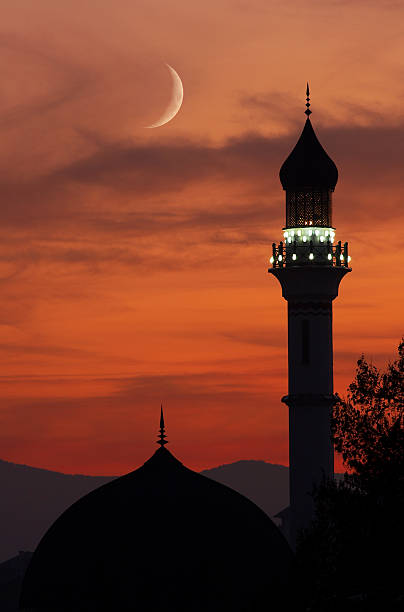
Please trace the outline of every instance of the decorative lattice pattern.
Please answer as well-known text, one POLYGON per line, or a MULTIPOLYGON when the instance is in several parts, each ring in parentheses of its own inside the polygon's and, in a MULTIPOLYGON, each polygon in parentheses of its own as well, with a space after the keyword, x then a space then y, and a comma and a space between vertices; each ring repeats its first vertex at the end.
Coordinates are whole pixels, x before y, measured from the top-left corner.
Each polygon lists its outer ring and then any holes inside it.
POLYGON ((332 195, 331 191, 287 191, 286 196, 286 227, 306 227, 304 226, 328 227, 332 227, 332 195))

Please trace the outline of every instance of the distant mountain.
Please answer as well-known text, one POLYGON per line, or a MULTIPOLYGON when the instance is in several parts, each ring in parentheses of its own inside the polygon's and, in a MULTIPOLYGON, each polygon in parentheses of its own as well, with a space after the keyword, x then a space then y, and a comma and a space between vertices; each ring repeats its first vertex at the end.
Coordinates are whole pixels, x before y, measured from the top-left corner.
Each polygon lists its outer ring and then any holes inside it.
POLYGON ((0 562, 15 556, 19 550, 28 550, 33 551, 41 538, 53 522, 65 509, 82 496, 99 486, 113 479, 113 477, 95 477, 79 475, 68 475, 0 460, 0 562))
MULTIPOLYGON (((97 477, 81 475, 69 475, 12 463, 0 460, 0 563, 15 556, 21 550, 34 550, 42 536, 60 514, 75 501, 92 490, 113 479, 115 477, 97 477)), ((261 461, 239 461, 234 463, 213 468, 202 472, 206 476, 231 487, 249 498, 265 511, 271 517, 288 504, 288 467, 275 465, 261 461)))
POLYGON ((268 463, 264 461, 252 460, 242 460, 237 462, 202 471, 201 473, 210 478, 228 486, 242 494, 251 500, 272 518, 278 512, 289 504, 289 468, 285 466, 268 463))

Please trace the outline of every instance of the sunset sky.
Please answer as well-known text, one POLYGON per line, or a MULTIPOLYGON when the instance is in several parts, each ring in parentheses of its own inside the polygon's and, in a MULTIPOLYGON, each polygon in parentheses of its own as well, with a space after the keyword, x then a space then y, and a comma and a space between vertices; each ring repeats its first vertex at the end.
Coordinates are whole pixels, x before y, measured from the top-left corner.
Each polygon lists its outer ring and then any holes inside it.
POLYGON ((305 81, 310 80, 313 125, 321 142, 338 167, 340 178, 334 194, 334 222, 338 239, 349 241, 353 272, 344 279, 334 306, 335 389, 343 394, 354 375, 356 361, 362 351, 380 367, 393 357, 403 330, 404 3, 400 0, 206 0, 200 3, 183 0, 2 0, 0 32, 0 459, 72 473, 119 474, 138 467, 154 452, 161 400, 164 405, 170 450, 190 468, 201 469, 242 459, 258 459, 288 464, 288 410, 279 400, 287 392, 286 305, 276 280, 267 274, 271 242, 281 240, 285 206, 278 171, 304 126, 305 81), (170 97, 171 82, 165 61, 176 69, 184 84, 184 105, 168 125, 150 130, 143 127, 159 119, 170 97))

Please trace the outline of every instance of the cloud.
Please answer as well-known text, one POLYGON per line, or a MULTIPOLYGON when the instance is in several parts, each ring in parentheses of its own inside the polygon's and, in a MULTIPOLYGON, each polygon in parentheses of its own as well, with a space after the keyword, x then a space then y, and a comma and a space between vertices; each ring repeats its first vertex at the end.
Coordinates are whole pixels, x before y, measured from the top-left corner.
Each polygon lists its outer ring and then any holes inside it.
MULTIPOLYGON (((185 141, 162 145, 154 143, 105 142, 102 138, 93 139, 94 152, 64 164, 46 174, 19 181, 3 176, 2 184, 0 261, 20 263, 24 268, 40 261, 90 267, 96 272, 112 263, 149 271, 158 268, 163 250, 166 270, 184 269, 191 266, 208 267, 218 261, 218 254, 207 250, 214 245, 223 250, 219 265, 226 266, 237 254, 230 248, 243 245, 259 247, 270 244, 278 236, 284 213, 284 196, 277 175, 280 164, 290 150, 297 134, 273 137, 250 133, 226 141, 221 145, 185 141)), ((402 218, 403 213, 400 196, 403 180, 400 161, 404 125, 393 127, 318 127, 319 137, 340 167, 340 179, 334 198, 335 218, 349 221, 350 231, 371 229, 375 224, 402 218)))
POLYGON ((274 330, 269 330, 267 327, 262 329, 252 330, 246 330, 240 329, 231 333, 224 333, 223 337, 234 342, 243 343, 252 345, 276 348, 284 348, 286 339, 286 335, 283 331, 278 329, 274 330))
POLYGON ((0 353, 5 353, 10 358, 18 357, 20 358, 29 355, 43 356, 47 357, 51 356, 56 358, 61 356, 82 357, 93 355, 91 351, 79 348, 51 345, 47 345, 42 343, 34 345, 26 345, 0 342, 0 353))
MULTIPOLYGON (((111 440, 127 435, 129 430, 147 430, 148 424, 156 422, 159 405, 163 402, 177 427, 186 429, 196 425, 205 431, 211 431, 218 444, 228 431, 237 430, 237 423, 232 422, 232 413, 249 410, 249 423, 253 415, 262 412, 262 407, 272 400, 274 404, 279 405, 279 397, 272 391, 261 380, 262 374, 240 373, 229 370, 221 372, 140 375, 131 377, 41 377, 39 381, 35 378, 26 377, 19 381, 21 396, 8 398, 6 406, 2 413, 3 433, 7 439, 5 425, 12 439, 18 430, 21 441, 35 434, 41 439, 53 435, 77 439, 95 436, 99 443, 104 440, 111 444, 111 440), (89 393, 78 396, 70 392, 78 387, 88 389, 89 393), (47 395, 41 393, 43 383, 47 385, 47 395), (209 410, 209 419, 204 418, 209 410), (35 413, 35 423, 31 420, 35 413)), ((2 387, 15 388, 16 381, 11 376, 0 380, 2 387)))
MULTIPOLYGON (((191 222, 201 226, 220 222, 221 208, 227 192, 230 201, 237 193, 238 203, 246 212, 253 196, 261 206, 265 197, 268 213, 274 213, 284 198, 277 176, 280 165, 290 151, 298 136, 296 132, 287 136, 269 137, 252 133, 230 139, 219 146, 189 141, 163 145, 122 142, 112 143, 99 142, 96 151, 65 164, 47 174, 22 181, 10 181, 3 175, 2 186, 4 195, 1 206, 3 223, 18 226, 36 226, 42 222, 68 222, 72 215, 85 224, 96 224, 104 218, 115 221, 110 229, 124 228, 133 216, 132 225, 160 223, 169 227, 198 207, 199 199, 185 203, 189 189, 201 189, 205 208, 193 214, 191 222), (99 194, 101 188, 106 190, 105 197, 116 198, 108 216, 104 200, 97 210, 98 195, 94 202, 89 195, 89 190, 99 194), (163 199, 165 208, 156 206, 159 199, 163 199), (181 206, 174 204, 178 197, 181 206), (153 214, 147 211, 152 205, 153 214)), ((400 161, 404 125, 391 127, 345 126, 317 129, 320 139, 337 163, 341 176, 337 191, 348 187, 357 191, 368 185, 379 190, 388 176, 390 188, 403 182, 400 161)), ((247 216, 240 217, 240 209, 234 205, 234 223, 258 220, 252 206, 247 216)), ((223 215, 229 220, 228 211, 224 210, 223 215)))
MULTIPOLYGON (((85 185, 105 186, 114 191, 132 194, 135 201, 139 197, 171 194, 176 191, 179 195, 190 185, 203 186, 206 190, 210 182, 223 181, 230 193, 235 192, 232 183, 242 190, 243 199, 253 192, 268 197, 268 203, 283 196, 278 179, 278 170, 298 136, 298 132, 288 136, 267 137, 257 133, 251 133, 230 139, 219 146, 187 141, 170 145, 116 143, 102 146, 93 154, 65 166, 54 172, 48 180, 69 184, 74 183, 85 185)), ((386 175, 399 185, 403 182, 400 162, 404 125, 391 126, 354 126, 320 127, 317 131, 322 142, 339 166, 341 175, 350 187, 360 187, 368 183, 371 175, 373 187, 379 187, 385 180, 386 175)), ((208 208, 212 198, 207 190, 206 196, 208 208)))

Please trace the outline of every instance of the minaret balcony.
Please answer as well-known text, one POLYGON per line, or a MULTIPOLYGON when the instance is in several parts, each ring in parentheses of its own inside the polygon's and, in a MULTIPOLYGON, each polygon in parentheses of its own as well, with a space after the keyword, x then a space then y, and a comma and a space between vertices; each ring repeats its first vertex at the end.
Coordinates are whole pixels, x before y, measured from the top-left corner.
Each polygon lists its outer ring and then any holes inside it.
POLYGON ((313 226, 311 223, 303 227, 285 227, 283 230, 285 244, 289 245, 296 240, 298 244, 303 244, 308 243, 311 241, 315 244, 327 243, 330 240, 333 244, 335 236, 335 228, 331 227, 327 227, 313 226))
MULTIPOLYGON (((323 234, 304 235, 301 233, 293 236, 289 235, 285 237, 286 239, 285 244, 282 240, 277 246, 274 242, 272 248, 272 255, 269 261, 273 268, 312 266, 344 267, 349 269, 351 258, 348 252, 348 244, 346 241, 343 246, 340 240, 336 245, 331 244, 334 234, 329 233, 327 239, 325 235, 326 228, 322 228, 323 234)), ((289 234, 290 230, 284 232, 289 234)))

